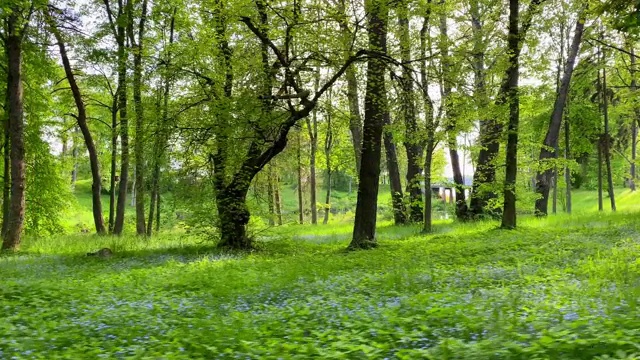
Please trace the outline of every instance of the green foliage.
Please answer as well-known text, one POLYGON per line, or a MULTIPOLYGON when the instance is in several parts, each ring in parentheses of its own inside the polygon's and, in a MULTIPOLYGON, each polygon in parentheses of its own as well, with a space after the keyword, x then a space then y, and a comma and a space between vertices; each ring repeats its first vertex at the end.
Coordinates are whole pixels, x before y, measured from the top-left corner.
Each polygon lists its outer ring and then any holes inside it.
MULTIPOLYGON (((429 236, 417 235, 418 228, 385 226, 379 229, 380 248, 365 252, 343 253, 351 227, 284 227, 269 236, 256 254, 228 255, 199 245, 196 239, 175 234, 144 241, 132 238, 69 237, 24 243, 25 254, 0 258, 3 285, 0 291, 0 304, 5 313, 0 329, 0 348, 2 357, 31 358, 64 358, 118 356, 124 358, 161 357, 170 359, 205 358, 359 358, 432 359, 632 358, 640 353, 637 344, 640 288, 635 280, 640 274, 640 247, 634 239, 640 230, 634 215, 622 213, 615 215, 589 214, 570 218, 559 216, 542 220, 528 219, 517 232, 494 230, 495 223, 438 225, 439 232, 429 236), (105 246, 115 249, 115 258, 107 260, 84 257, 83 253, 105 246)), ((621 204, 637 204, 637 195, 623 195, 621 204)))

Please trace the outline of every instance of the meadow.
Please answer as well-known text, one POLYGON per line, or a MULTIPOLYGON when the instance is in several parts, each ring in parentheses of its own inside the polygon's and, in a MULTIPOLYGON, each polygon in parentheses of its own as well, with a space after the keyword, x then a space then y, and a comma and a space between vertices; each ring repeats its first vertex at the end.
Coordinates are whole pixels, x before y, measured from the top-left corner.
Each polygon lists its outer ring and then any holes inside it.
POLYGON ((495 222, 465 224, 439 220, 434 234, 422 235, 417 227, 396 227, 383 220, 378 231, 380 246, 372 251, 345 252, 350 237, 350 222, 324 226, 290 225, 265 230, 256 252, 237 254, 219 252, 211 243, 175 230, 147 240, 130 237, 114 238, 80 234, 28 240, 19 254, 0 257, 0 359, 311 359, 640 359, 640 226, 637 220, 640 196, 620 189, 617 213, 597 213, 595 193, 577 192, 574 207, 579 210, 572 215, 554 215, 542 220, 524 216, 515 231, 498 230, 495 222), (112 248, 116 254, 110 259, 86 257, 85 253, 105 246, 112 248))

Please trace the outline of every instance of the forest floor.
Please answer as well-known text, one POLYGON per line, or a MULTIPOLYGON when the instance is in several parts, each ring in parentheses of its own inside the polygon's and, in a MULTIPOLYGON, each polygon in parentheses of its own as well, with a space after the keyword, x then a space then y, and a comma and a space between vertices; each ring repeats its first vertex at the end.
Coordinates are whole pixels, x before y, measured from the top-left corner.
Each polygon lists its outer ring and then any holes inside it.
POLYGON ((533 359, 637 358, 640 354, 640 227, 637 212, 640 195, 621 192, 618 214, 592 212, 593 193, 575 200, 579 214, 520 219, 518 231, 497 230, 497 223, 463 224, 437 223, 436 233, 424 236, 414 227, 395 227, 382 223, 379 232, 380 247, 371 251, 345 252, 352 228, 347 224, 331 226, 286 226, 275 232, 252 254, 224 254, 192 238, 168 234, 146 241, 129 238, 114 239, 80 235, 27 241, 21 254, 0 257, 0 359, 145 358, 149 359, 230 358, 253 359, 332 359, 533 359), (103 246, 109 246, 116 252, 112 259, 89 258, 83 254, 103 246))

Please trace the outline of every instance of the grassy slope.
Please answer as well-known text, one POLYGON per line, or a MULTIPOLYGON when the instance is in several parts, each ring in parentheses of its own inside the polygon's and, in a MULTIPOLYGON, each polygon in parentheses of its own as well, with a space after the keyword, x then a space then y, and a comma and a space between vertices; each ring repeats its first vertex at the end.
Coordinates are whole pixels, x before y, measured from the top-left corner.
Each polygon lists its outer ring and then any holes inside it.
POLYGON ((368 252, 344 253, 351 226, 288 226, 274 230, 260 252, 244 255, 219 254, 193 239, 169 235, 151 241, 76 236, 28 243, 25 254, 0 259, 0 307, 4 314, 0 326, 0 358, 95 358, 100 357, 166 359, 209 358, 318 358, 551 359, 584 359, 604 355, 640 352, 637 342, 640 337, 640 262, 639 225, 636 212, 640 195, 620 192, 618 214, 591 212, 596 197, 590 193, 576 193, 577 216, 558 215, 542 220, 523 218, 517 231, 495 230, 496 223, 466 224, 438 223, 436 235, 423 236, 413 227, 396 228, 383 223, 379 232, 381 247, 368 252), (118 256, 109 260, 86 258, 81 253, 103 245, 113 246, 118 256))

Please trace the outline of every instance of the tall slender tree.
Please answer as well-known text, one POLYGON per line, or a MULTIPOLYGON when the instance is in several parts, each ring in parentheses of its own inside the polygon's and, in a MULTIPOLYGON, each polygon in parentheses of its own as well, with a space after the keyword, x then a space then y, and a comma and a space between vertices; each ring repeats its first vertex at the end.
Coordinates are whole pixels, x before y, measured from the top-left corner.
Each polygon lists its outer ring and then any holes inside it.
MULTIPOLYGON (((567 61, 564 68, 564 73, 558 91, 551 118, 543 144, 540 151, 539 161, 542 163, 550 159, 556 159, 558 155, 557 149, 559 141, 561 127, 571 81, 576 60, 578 56, 586 19, 585 16, 586 12, 582 9, 576 24, 574 36, 568 54, 567 61)), ((536 179, 536 191, 541 197, 536 201, 535 210, 537 215, 546 215, 548 211, 548 203, 550 187, 554 173, 555 165, 553 166, 546 166, 543 170, 538 172, 536 179)))
POLYGON ((95 229, 98 234, 105 234, 106 230, 102 210, 102 206, 101 195, 102 191, 100 167, 97 150, 90 130, 87 123, 87 116, 86 107, 67 54, 66 46, 61 33, 58 29, 58 26, 51 13, 55 9, 51 8, 45 14, 49 27, 55 38, 58 46, 63 65, 64 71, 72 93, 77 110, 76 121, 82 133, 86 147, 88 152, 92 178, 92 206, 95 229))
MULTIPOLYGON (((386 66, 384 60, 379 57, 369 57, 367 67, 367 81, 365 99, 365 115, 363 133, 362 162, 361 162, 353 237, 349 247, 353 249, 364 249, 377 246, 375 235, 377 219, 377 199, 379 187, 381 144, 385 113, 387 108, 385 80, 386 66)), ((373 52, 386 53, 387 44, 388 5, 386 0, 367 0, 365 5, 368 18, 369 49, 373 52)))

